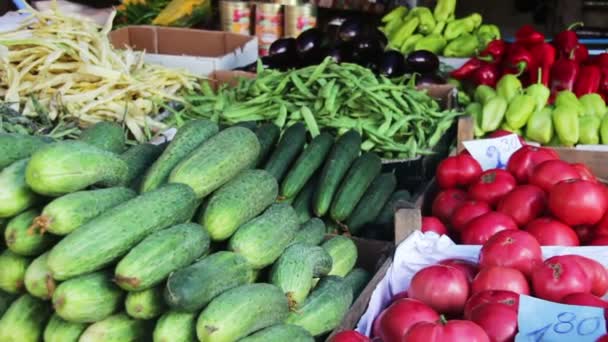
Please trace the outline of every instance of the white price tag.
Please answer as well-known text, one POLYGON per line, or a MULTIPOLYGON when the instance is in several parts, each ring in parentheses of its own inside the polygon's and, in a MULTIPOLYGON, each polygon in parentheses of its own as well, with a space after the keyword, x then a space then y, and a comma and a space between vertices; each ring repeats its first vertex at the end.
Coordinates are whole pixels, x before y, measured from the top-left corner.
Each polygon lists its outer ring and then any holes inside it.
POLYGON ((507 163, 512 154, 522 147, 520 140, 516 134, 511 134, 501 137, 495 138, 464 141, 463 144, 468 151, 479 163, 484 171, 497 168, 502 169, 506 168, 507 163))

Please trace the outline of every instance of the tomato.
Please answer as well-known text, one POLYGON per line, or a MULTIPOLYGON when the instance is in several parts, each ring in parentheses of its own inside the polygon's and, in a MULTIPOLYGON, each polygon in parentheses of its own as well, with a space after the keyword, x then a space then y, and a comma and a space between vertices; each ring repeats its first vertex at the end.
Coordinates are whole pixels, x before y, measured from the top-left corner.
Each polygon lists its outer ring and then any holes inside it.
POLYGON ((525 225, 535 218, 541 215, 546 210, 546 196, 542 189, 534 185, 520 185, 504 196, 498 204, 497 211, 508 215, 521 227, 525 225))
POLYGON ((444 224, 437 218, 436 217, 428 216, 423 216, 421 222, 421 231, 424 232, 431 231, 436 233, 439 235, 443 235, 448 233, 448 231, 444 224))
POLYGON ((478 264, 467 260, 461 259, 447 259, 439 262, 438 264, 443 265, 451 266, 461 270, 466 274, 469 284, 478 272, 478 264))
POLYGON ((507 170, 516 178, 519 183, 527 183, 530 176, 537 165, 544 161, 548 160, 559 159, 557 155, 553 150, 546 148, 527 145, 521 148, 512 154, 507 164, 507 170))
POLYGON ((470 292, 470 286, 466 274, 458 268, 444 265, 433 265, 420 270, 413 277, 408 292, 410 298, 419 300, 426 304, 439 313, 452 314, 459 314, 463 309, 470 292))
POLYGON ((471 316, 471 320, 483 328, 493 342, 504 342, 513 341, 517 333, 518 320, 517 322, 518 313, 509 306, 501 303, 495 303, 491 304, 486 304, 479 306, 472 311, 471 316))
POLYGON ((432 322, 437 321, 440 317, 434 310, 422 302, 415 299, 408 298, 396 301, 383 311, 377 319, 378 323, 377 335, 374 337, 379 337, 385 342, 399 342, 411 326, 420 322, 432 322))
POLYGON ((580 179, 580 174, 575 168, 565 161, 559 160, 547 160, 537 165, 534 170, 529 179, 530 184, 536 185, 548 193, 551 190, 552 186, 564 180, 573 179, 580 179))
POLYGON ((438 218, 445 223, 449 223, 451 217, 456 208, 463 204, 467 199, 468 194, 464 191, 459 189, 449 189, 442 191, 437 195, 433 201, 432 206, 432 215, 438 218))
POLYGON ((604 185, 579 179, 580 180, 567 180, 560 182, 553 187, 549 193, 548 205, 552 214, 563 222, 571 226, 584 225, 594 225, 600 221, 608 208, 608 202, 607 193, 604 185))
POLYGON ((474 279, 471 286, 473 294, 488 290, 496 290, 511 291, 520 294, 530 294, 530 290, 528 282, 524 274, 518 270, 513 268, 498 266, 492 266, 488 267, 482 268, 474 279))
POLYGON ((496 290, 485 290, 472 295, 467 301, 464 308, 464 315, 465 319, 470 319, 472 311, 476 308, 481 305, 496 303, 504 304, 510 307, 516 312, 518 312, 519 298, 519 294, 512 291, 496 290))
POLYGON ((601 336, 596 342, 608 342, 608 334, 604 334, 606 335, 601 336))
POLYGON ((580 246, 579 238, 575 231, 570 227, 559 221, 548 217, 541 217, 536 219, 535 219, 526 225, 525 230, 534 236, 541 246, 580 246))
POLYGON ((583 226, 578 226, 573 228, 578 237, 579 240, 581 245, 587 245, 594 237, 594 232, 593 227, 592 227, 588 225, 581 225, 583 226))
POLYGON ((568 256, 555 256, 545 260, 543 264, 536 268, 531 277, 533 289, 536 297, 557 302, 562 298, 569 294, 580 292, 590 293, 591 289, 591 280, 588 278, 583 269, 576 260, 568 256))
POLYGON ((472 156, 465 154, 460 154, 455 156, 451 156, 441 161, 437 167, 436 176, 437 183, 441 189, 445 189, 457 187, 466 187, 477 179, 483 171, 480 165, 472 156))
POLYGON ((370 339, 364 335, 363 335, 356 331, 352 330, 346 330, 348 331, 343 331, 339 333, 332 337, 329 341, 332 342, 370 342, 370 339))
POLYGON ((581 163, 574 163, 570 165, 575 168, 578 172, 580 177, 580 179, 586 180, 594 182, 597 182, 597 179, 593 173, 585 164, 581 163))
POLYGON ((534 236, 527 232, 519 230, 504 230, 493 235, 483 246, 480 252, 479 259, 479 264, 482 268, 489 266, 501 266, 514 268, 522 272, 524 275, 529 276, 534 268, 542 262, 542 253, 540 245, 534 236))
POLYGON ((608 246, 608 236, 599 236, 590 241, 589 245, 592 246, 608 246))
POLYGON ((411 327, 407 333, 400 342, 464 342, 490 342, 490 339, 484 330, 480 326, 473 322, 464 320, 453 320, 447 321, 443 320, 439 322, 424 322, 418 323, 411 327))
POLYGON ((594 230, 593 231, 593 235, 595 239, 595 237, 608 236, 608 212, 607 212, 596 226, 594 230))
POLYGON ((451 217, 451 224, 453 229, 458 232, 461 232, 471 220, 481 215, 491 211, 490 206, 485 202, 470 200, 465 202, 454 211, 451 217))
MULTIPOLYGON (((506 130, 500 129, 497 130, 487 135, 488 138, 496 138, 508 135, 515 134, 515 133, 506 130)), ((517 135, 518 139, 522 146, 528 145, 527 144, 523 137, 519 135, 517 135)))
POLYGON ((588 293, 572 293, 562 298, 560 302, 564 304, 574 305, 591 306, 595 307, 608 308, 608 302, 605 301, 598 297, 588 293))
POLYGON ((401 291, 392 296, 391 301, 392 302, 394 302, 400 299, 407 298, 409 298, 408 293, 407 291, 401 291))
POLYGON ((588 278, 591 279, 592 284, 591 291, 592 294, 602 297, 608 290, 608 273, 605 268, 602 264, 592 259, 586 257, 575 255, 570 256, 575 259, 583 269, 588 278))
POLYGON ((492 236, 500 231, 512 229, 517 230, 518 228, 515 222, 508 216, 504 214, 496 212, 488 212, 470 221, 462 232, 461 235, 461 240, 463 244, 484 244, 492 236))
POLYGON ((486 202, 492 206, 495 206, 499 201, 499 200, 516 187, 516 180, 509 172, 499 169, 492 169, 483 172, 477 181, 472 183, 469 189, 469 195, 472 199, 486 202))

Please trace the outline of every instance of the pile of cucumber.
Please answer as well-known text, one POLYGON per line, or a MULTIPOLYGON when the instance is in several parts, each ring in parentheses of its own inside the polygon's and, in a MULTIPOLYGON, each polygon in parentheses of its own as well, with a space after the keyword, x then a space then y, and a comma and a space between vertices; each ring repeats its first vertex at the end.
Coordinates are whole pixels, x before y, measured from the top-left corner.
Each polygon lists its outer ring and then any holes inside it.
POLYGON ((180 128, 171 143, 160 145, 144 144, 126 147, 122 127, 104 122, 85 130, 79 140, 53 141, 38 137, 13 134, 0 134, 0 257, 0 341, 213 341, 312 341, 336 328, 370 277, 369 272, 355 267, 358 255, 356 243, 344 236, 327 237, 327 224, 315 215, 319 209, 326 210, 321 216, 335 220, 341 227, 380 219, 381 211, 395 196, 394 175, 380 173, 379 159, 373 154, 359 155, 357 135, 348 132, 337 140, 323 132, 306 144, 305 129, 296 123, 279 139, 278 131, 268 124, 254 129, 237 126, 221 129, 212 121, 192 120, 180 128), (375 209, 357 217, 364 201, 373 202, 375 209))

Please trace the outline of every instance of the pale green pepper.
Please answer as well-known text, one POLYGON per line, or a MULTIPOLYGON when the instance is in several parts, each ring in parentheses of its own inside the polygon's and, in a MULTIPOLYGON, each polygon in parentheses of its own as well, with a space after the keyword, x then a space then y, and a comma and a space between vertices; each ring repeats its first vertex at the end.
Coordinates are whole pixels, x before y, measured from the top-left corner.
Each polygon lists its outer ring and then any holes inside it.
POLYGON ((389 36, 389 40, 393 45, 397 46, 401 46, 405 41, 409 37, 414 33, 419 24, 419 18, 415 17, 410 19, 404 23, 401 27, 393 32, 391 36, 389 36))
POLYGON ((522 84, 516 75, 510 74, 505 74, 498 82, 496 88, 497 94, 505 99, 509 102, 518 94, 522 92, 522 84))
POLYGON ((419 19, 418 31, 423 35, 427 35, 432 33, 436 25, 436 22, 430 10, 426 7, 419 6, 421 7, 416 7, 411 10, 411 14, 419 19))
POLYGON ((420 34, 414 34, 405 40, 405 41, 399 48, 400 51, 404 54, 408 54, 413 51, 417 42, 423 38, 424 38, 424 36, 420 34))
POLYGON ((608 145, 608 115, 607 115, 603 117, 600 128, 600 136, 602 144, 604 144, 608 145))
POLYGON ((468 33, 466 33, 449 42, 444 49, 443 54, 446 57, 468 57, 474 55, 477 51, 479 47, 479 41, 477 37, 468 33))
POLYGON ((521 128, 526 125, 531 115, 534 113, 536 104, 535 100, 532 96, 524 94, 518 94, 509 102, 507 110, 505 114, 505 119, 509 126, 516 130, 521 128))
POLYGON ((475 137, 480 137, 484 136, 485 132, 481 129, 482 107, 481 103, 473 102, 466 107, 465 112, 472 117, 474 124, 474 133, 475 137))
POLYGON ((551 92, 550 89, 541 83, 536 83, 527 87, 524 92, 534 98, 535 102, 535 112, 543 109, 547 105, 547 101, 549 100, 551 92))
POLYGON ((583 107, 585 115, 594 115, 601 118, 606 114, 606 104, 603 99, 599 94, 595 93, 591 93, 584 95, 578 99, 583 107))
POLYGON ((530 140, 535 141, 542 144, 548 144, 552 140, 553 136, 552 109, 549 107, 545 107, 540 110, 533 113, 530 117, 526 126, 526 137, 530 140))
POLYGON ((516 129, 512 127, 505 121, 500 125, 500 129, 514 133, 518 135, 522 136, 523 134, 521 129, 516 129))
POLYGON ((484 105, 486 104, 488 100, 489 100, 497 95, 496 91, 492 87, 485 85, 479 85, 476 89, 474 95, 474 100, 484 105))
POLYGON ((506 99, 501 96, 495 96, 489 100, 483 106, 481 127, 484 132, 490 132, 494 131, 499 128, 504 118, 507 109, 508 103, 506 99))
POLYGON ((578 113, 572 110, 572 106, 557 106, 552 114, 552 120, 557 135, 561 143, 566 146, 572 147, 579 141, 580 133, 579 118, 578 113))
POLYGON ((572 91, 565 90, 558 93, 555 100, 555 107, 564 107, 568 106, 575 110, 578 115, 584 115, 584 109, 577 97, 572 91))
POLYGON ((434 53, 435 54, 439 54, 443 50, 447 43, 447 42, 443 36, 436 34, 431 34, 417 41, 414 48, 415 51, 422 50, 426 50, 434 53))
POLYGON ((600 140, 599 133, 601 123, 601 119, 594 115, 584 115, 579 118, 579 129, 580 133, 579 142, 582 144, 588 144, 593 145, 598 144, 600 140))
POLYGON ((450 17, 454 15, 455 10, 456 6, 456 0, 437 0, 437 2, 433 12, 434 16, 437 21, 447 21, 450 17))
POLYGON ((482 20, 482 16, 478 13, 473 13, 468 16, 449 22, 446 27, 444 33, 445 38, 449 41, 455 39, 460 36, 472 32, 481 25, 482 20))

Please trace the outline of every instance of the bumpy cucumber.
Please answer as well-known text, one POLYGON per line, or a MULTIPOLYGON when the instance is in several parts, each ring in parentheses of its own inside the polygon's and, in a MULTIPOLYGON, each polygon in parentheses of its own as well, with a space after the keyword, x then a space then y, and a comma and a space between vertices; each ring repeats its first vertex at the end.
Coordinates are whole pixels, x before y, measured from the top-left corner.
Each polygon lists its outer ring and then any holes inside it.
POLYGON ((185 223, 161 230, 149 236, 133 248, 118 264, 115 271, 115 281, 122 288, 129 291, 138 291, 147 289, 160 283, 172 272, 188 265, 209 251, 209 236, 205 229, 198 224, 190 223, 185 223))
POLYGON ((24 279, 27 268, 31 260, 25 257, 16 254, 9 250, 6 250, 0 254, 0 289, 8 293, 15 294, 21 292, 24 288, 24 279))
POLYGON ((302 150, 306 142, 306 127, 303 123, 299 122, 286 129, 281 139, 274 150, 264 168, 276 178, 278 182, 281 182, 285 174, 302 150))
POLYGON ((0 319, 2 316, 17 297, 15 294, 8 293, 4 291, 0 290, 0 319))
POLYGON ((326 241, 321 246, 332 256, 332 268, 328 275, 335 275, 343 277, 347 275, 353 268, 356 263, 358 255, 357 247, 351 239, 343 236, 336 236, 326 241))
POLYGON ((300 223, 304 223, 309 220, 313 216, 312 205, 312 200, 315 190, 317 182, 316 177, 312 177, 300 192, 293 200, 292 205, 298 216, 300 223))
POLYGON ((39 148, 53 141, 52 139, 45 137, 27 135, 23 134, 9 133, 0 133, 0 170, 19 160, 27 158, 39 148))
POLYGON ((279 324, 264 329, 238 341, 241 342, 275 342, 283 341, 296 342, 314 342, 314 338, 308 331, 301 327, 295 325, 285 324, 279 324))
POLYGON ((110 186, 121 184, 125 181, 129 171, 128 165, 118 155, 79 141, 62 141, 47 145, 37 150, 32 156, 27 166, 25 177, 27 183, 36 193, 52 196, 58 196, 84 189, 92 185, 100 183, 110 186))
POLYGON ((123 184, 132 188, 139 189, 139 182, 148 169, 161 154, 163 152, 163 148, 159 146, 151 144, 140 144, 132 147, 122 154, 121 157, 127 164, 129 170, 127 175, 123 184))
POLYGON ((44 331, 43 338, 44 342, 78 342, 79 338, 84 331, 87 327, 87 324, 83 323, 79 323, 71 322, 64 320, 55 313, 48 322, 44 331))
POLYGON ((344 278, 344 279, 350 286, 353 291, 353 300, 357 298, 362 291, 369 282, 372 277, 370 273, 365 270, 361 268, 355 268, 349 272, 344 278))
POLYGON ((15 342, 37 342, 41 340, 46 323, 51 315, 52 309, 49 304, 29 295, 25 294, 14 301, 5 313, 0 319, 0 341, 15 342))
POLYGON ((50 299, 52 296, 56 287, 56 284, 50 273, 50 271, 47 266, 48 251, 35 259, 34 259, 27 269, 25 275, 24 281, 27 292, 36 297, 46 300, 50 299))
POLYGON ((2 170, 0 173, 0 218, 7 218, 12 217, 29 208, 35 204, 39 200, 39 196, 37 195, 27 186, 25 178, 26 170, 29 160, 24 159, 15 162, 2 170))
POLYGON ((123 129, 119 124, 105 121, 101 121, 83 130, 80 136, 80 140, 88 144, 110 152, 119 154, 125 151, 125 133, 123 129))
POLYGON ((278 193, 278 185, 276 180, 271 174, 264 170, 245 170, 231 181, 220 188, 211 197, 204 211, 201 223, 208 231, 211 237, 215 241, 220 241, 228 239, 241 225, 258 215, 262 212, 276 200, 278 193))
POLYGON ((354 235, 358 233, 363 226, 374 221, 397 186, 397 181, 395 175, 392 173, 384 173, 376 177, 363 196, 351 214, 346 221, 346 225, 348 228, 350 233, 354 235))
POLYGON ((269 123, 262 125, 255 130, 255 133, 260 143, 260 153, 255 166, 261 167, 266 161, 271 152, 275 146, 279 138, 280 134, 280 128, 276 125, 272 123, 269 123))
POLYGON ((163 298, 163 286, 156 286, 143 291, 129 292, 126 297, 125 304, 125 309, 128 315, 134 318, 146 320, 154 318, 162 314, 165 309, 165 304, 163 298))
POLYGON ((177 311, 169 311, 162 315, 158 320, 154 329, 153 336, 153 342, 197 342, 196 331, 196 313, 185 313, 177 311))
POLYGON ((48 260, 48 265, 55 279, 61 280, 98 270, 108 265, 126 253, 148 235, 164 228, 190 220, 193 215, 197 205, 196 197, 192 189, 185 185, 179 184, 168 184, 156 190, 142 194, 103 213, 85 224, 67 236, 52 248, 48 260))
POLYGON ((87 327, 80 337, 79 342, 101 342, 110 341, 114 342, 139 341, 149 341, 151 338, 151 334, 150 323, 147 321, 134 319, 123 313, 119 313, 97 322, 87 327))
POLYGON ((324 222, 318 218, 312 218, 301 226, 301 227, 296 234, 292 242, 293 243, 302 243, 312 245, 319 245, 323 240, 325 235, 326 229, 324 222))
POLYGON ((47 250, 57 241, 57 237, 49 234, 39 234, 30 229, 34 220, 40 213, 37 209, 31 209, 20 214, 10 220, 5 229, 4 235, 7 246, 10 250, 17 254, 25 256, 36 256, 41 254, 47 250))
POLYGON ((153 190, 166 182, 173 168, 206 140, 219 132, 218 125, 208 120, 191 120, 180 127, 172 140, 158 159, 152 165, 146 173, 140 187, 140 192, 145 192, 153 190))

